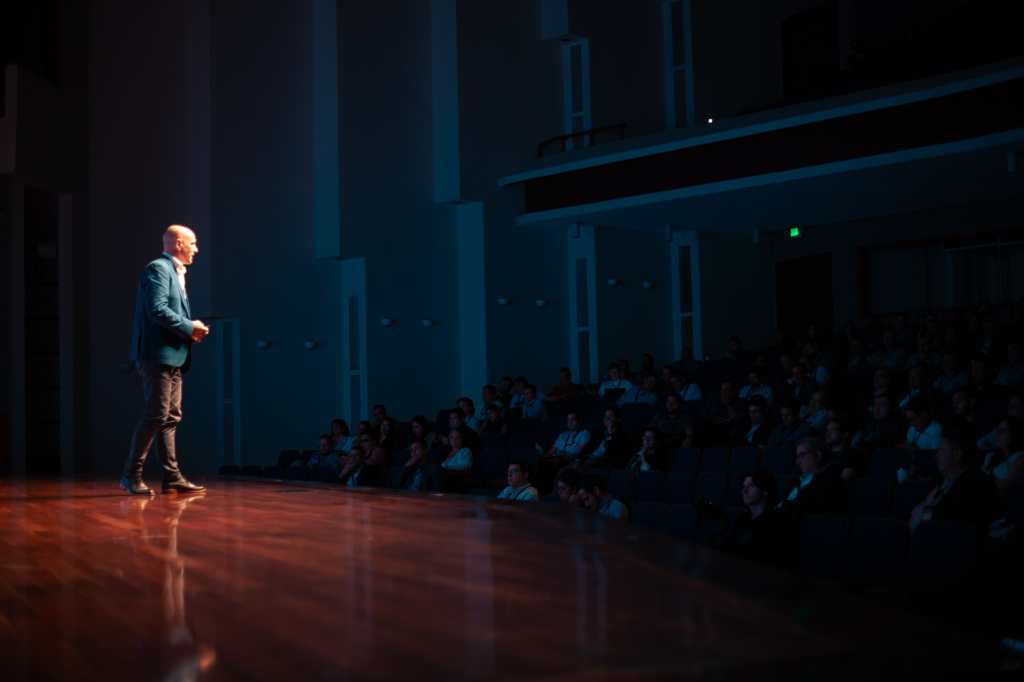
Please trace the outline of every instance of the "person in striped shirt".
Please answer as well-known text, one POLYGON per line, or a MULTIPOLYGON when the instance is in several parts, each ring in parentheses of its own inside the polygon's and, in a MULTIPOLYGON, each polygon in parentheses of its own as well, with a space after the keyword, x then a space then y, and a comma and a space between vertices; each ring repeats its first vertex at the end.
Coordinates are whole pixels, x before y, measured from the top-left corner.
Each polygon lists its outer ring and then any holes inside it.
POLYGON ((536 502, 539 498, 539 492, 529 483, 529 469, 522 464, 513 462, 508 465, 507 478, 508 486, 500 492, 497 499, 521 502, 536 502))

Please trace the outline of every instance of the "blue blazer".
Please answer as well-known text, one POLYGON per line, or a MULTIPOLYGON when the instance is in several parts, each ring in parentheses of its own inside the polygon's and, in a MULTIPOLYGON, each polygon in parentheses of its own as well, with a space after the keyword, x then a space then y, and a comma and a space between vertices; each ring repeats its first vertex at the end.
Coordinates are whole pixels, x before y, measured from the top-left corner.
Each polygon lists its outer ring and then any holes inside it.
POLYGON ((134 311, 131 358, 134 364, 150 363, 181 367, 187 372, 189 366, 193 327, 188 299, 180 286, 173 261, 165 254, 147 264, 139 280, 134 311))

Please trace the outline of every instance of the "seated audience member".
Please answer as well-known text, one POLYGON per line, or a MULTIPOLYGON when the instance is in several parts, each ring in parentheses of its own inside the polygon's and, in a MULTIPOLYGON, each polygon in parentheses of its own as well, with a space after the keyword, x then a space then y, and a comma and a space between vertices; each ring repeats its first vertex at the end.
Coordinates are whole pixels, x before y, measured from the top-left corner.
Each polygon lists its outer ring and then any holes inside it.
POLYGON ((967 388, 959 390, 952 395, 951 402, 951 425, 955 425, 958 430, 969 430, 973 431, 975 428, 975 414, 976 400, 967 388))
POLYGON ((906 353, 904 349, 897 344, 895 334, 891 331, 885 331, 882 337, 882 346, 880 350, 881 361, 879 366, 892 370, 903 368, 906 362, 906 353))
POLYGON ((404 490, 423 491, 427 489, 427 455, 428 449, 426 443, 421 440, 413 440, 409 447, 410 455, 403 468, 399 483, 399 488, 404 490))
POLYGON ((504 406, 511 407, 510 402, 513 395, 514 379, 510 376, 504 376, 499 382, 497 389, 497 396, 504 406))
POLYGON ((792 365, 791 377, 787 380, 785 388, 785 396, 786 400, 794 400, 802 405, 809 403, 813 394, 817 388, 814 382, 808 375, 806 366, 801 362, 792 365))
POLYGON ((507 479, 508 485, 498 495, 497 499, 524 502, 534 502, 539 500, 539 492, 529 483, 529 469, 522 464, 513 462, 508 465, 507 479))
POLYGON ((664 411, 655 416, 651 424, 661 436, 665 447, 670 448, 680 447, 688 426, 692 426, 690 418, 683 413, 681 400, 677 394, 671 392, 665 399, 664 411))
POLYGON ((774 391, 770 386, 762 382, 762 378, 760 372, 752 370, 748 373, 748 384, 741 388, 738 395, 741 400, 748 400, 755 395, 763 397, 767 404, 771 405, 774 399, 774 391))
POLYGON ((617 468, 622 468, 629 459, 629 445, 627 436, 622 429, 621 419, 617 411, 611 407, 604 411, 602 420, 603 428, 599 438, 589 441, 597 444, 585 454, 584 461, 591 466, 609 466, 617 468))
POLYGON ((908 403, 913 399, 923 394, 925 387, 925 374, 926 368, 919 366, 908 369, 907 376, 907 392, 899 403, 899 409, 905 410, 908 403))
POLYGON ((559 501, 575 506, 578 504, 577 496, 580 488, 581 475, 578 469, 567 467, 560 470, 557 477, 555 487, 555 492, 559 501))
POLYGON ((736 363, 744 363, 747 359, 747 355, 743 347, 742 341, 739 336, 734 335, 729 337, 725 352, 722 359, 736 363))
POLYGON ((385 480, 387 471, 390 465, 390 453, 388 449, 380 444, 378 440, 371 432, 359 438, 364 456, 364 460, 359 477, 359 485, 368 486, 381 485, 385 480))
MULTIPOLYGON (((1008 401, 1006 415, 1008 417, 1024 417, 1024 400, 1020 393, 1014 392, 1008 396, 1008 401)), ((977 446, 980 451, 985 452, 999 448, 998 425, 993 430, 978 439, 977 446)))
POLYGON ((306 461, 306 466, 311 469, 318 469, 323 464, 325 465, 329 463, 333 451, 331 435, 327 434, 321 434, 319 441, 319 446, 318 451, 312 454, 306 461))
POLYGON ((847 374, 852 377, 862 371, 868 364, 864 349, 864 343, 858 338, 854 337, 849 340, 849 346, 847 362, 847 374))
POLYGON ((643 432, 640 450, 631 458, 626 467, 629 471, 636 473, 658 470, 664 471, 667 467, 664 454, 658 446, 658 435, 655 429, 649 428, 643 432))
POLYGON ((483 387, 482 392, 482 404, 476 416, 481 424, 487 419, 487 411, 491 406, 495 406, 498 410, 500 415, 504 416, 505 406, 499 398, 497 390, 495 386, 488 384, 483 387))
POLYGON ((747 408, 748 418, 747 430, 739 444, 745 446, 761 447, 767 445, 771 438, 772 430, 768 416, 768 405, 766 399, 760 395, 755 395, 749 399, 747 408))
POLYGON ((461 430, 472 431, 466 426, 465 419, 465 413, 460 409, 456 408, 448 413, 448 420, 447 431, 435 435, 435 448, 440 447, 445 449, 449 448, 448 435, 453 430, 461 430))
POLYGON ((1015 486, 1024 476, 1024 417, 1007 417, 995 428, 996 438, 996 447, 985 454, 981 468, 982 472, 991 476, 1000 489, 1005 490, 1015 486))
POLYGON ((339 475, 339 479, 342 484, 348 487, 355 487, 360 485, 359 480, 361 477, 365 462, 365 455, 361 444, 354 444, 351 449, 343 467, 339 475))
POLYGON ((825 357, 823 353, 819 352, 817 345, 813 343, 807 343, 804 347, 801 359, 802 363, 808 368, 809 374, 813 382, 818 386, 826 386, 830 381, 831 377, 831 373, 826 363, 825 357))
POLYGON ((374 428, 371 423, 367 420, 361 420, 357 425, 356 437, 355 438, 357 443, 363 435, 374 432, 374 428))
POLYGON ((1024 384, 1024 358, 1022 358, 1022 350, 1020 342, 1010 342, 1007 346, 1007 362, 1005 366, 1000 369, 993 383, 996 385, 1006 387, 1017 387, 1024 384))
POLYGON ((659 401, 657 390, 657 381, 654 375, 646 375, 643 379, 643 383, 639 386, 635 385, 628 389, 618 400, 618 405, 622 406, 630 404, 657 405, 659 401))
POLYGON ((913 449, 924 450, 934 450, 938 448, 942 433, 942 426, 932 418, 932 412, 927 400, 922 397, 917 397, 910 401, 905 411, 905 416, 909 426, 905 440, 906 446, 913 449))
POLYGON ((559 435, 546 453, 548 457, 574 459, 580 456, 590 439, 590 433, 582 425, 579 415, 575 412, 570 412, 566 418, 567 430, 559 434, 559 435))
POLYGON ((499 405, 492 404, 487 407, 486 414, 486 420, 479 426, 478 433, 505 436, 508 432, 508 426, 502 416, 503 411, 499 405))
POLYGON ((867 464, 862 451, 852 448, 850 444, 850 436, 840 419, 829 419, 824 432, 824 441, 827 459, 832 462, 839 472, 841 478, 846 482, 866 473, 867 464))
POLYGON ((998 495, 991 477, 970 466, 973 444, 969 436, 953 431, 943 435, 936 456, 941 481, 912 512, 910 524, 912 530, 931 520, 953 520, 976 524, 980 531, 987 531, 988 525, 999 516, 998 495))
POLYGON ((776 509, 777 499, 777 484, 773 475, 766 471, 758 471, 743 477, 741 494, 744 510, 738 516, 724 538, 723 549, 752 560, 775 564, 779 562, 779 553, 783 532, 776 509))
POLYGON ((956 356, 953 352, 947 352, 943 355, 942 370, 931 386, 933 390, 946 396, 951 396, 955 391, 965 387, 968 382, 968 376, 967 372, 959 368, 957 361, 956 356))
POLYGON ((577 384, 573 383, 571 370, 566 367, 561 367, 560 373, 559 383, 551 388, 544 399, 548 402, 561 402, 574 400, 581 394, 581 387, 577 384))
POLYGON ((330 435, 332 442, 332 449, 347 453, 355 441, 355 437, 351 435, 348 425, 343 419, 337 418, 331 421, 330 428, 330 435))
POLYGON ((634 386, 629 380, 623 378, 621 372, 621 368, 619 364, 613 362, 608 368, 607 378, 604 379, 599 386, 598 391, 599 396, 603 398, 608 391, 614 391, 623 393, 634 386))
POLYGON ((398 430, 394 419, 388 416, 384 416, 381 420, 378 429, 379 435, 377 441, 377 446, 384 449, 390 453, 399 450, 401 447, 399 440, 398 430))
POLYGON ((827 424, 830 413, 827 394, 824 390, 820 389, 815 390, 809 402, 801 408, 800 413, 801 418, 808 426, 812 430, 819 433, 823 432, 827 424))
POLYGON ((460 397, 457 402, 457 409, 462 411, 464 424, 467 428, 475 431, 479 428, 481 421, 477 416, 474 402, 469 397, 460 397))
POLYGON ((641 374, 645 376, 657 374, 656 373, 655 357, 649 352, 644 352, 642 355, 641 374))
POLYGON ((425 446, 427 453, 432 449, 435 437, 435 433, 432 431, 431 426, 425 416, 421 415, 417 415, 410 422, 411 437, 413 441, 420 441, 425 446))
POLYGON ((799 442, 796 449, 796 461, 800 474, 799 479, 779 504, 779 509, 793 518, 820 515, 837 515, 845 512, 847 497, 846 490, 837 471, 827 462, 823 442, 817 437, 806 437, 799 442))
POLYGON ((628 521, 628 510, 625 505, 611 496, 607 487, 607 481, 602 476, 588 475, 583 477, 577 496, 580 506, 583 508, 613 519, 628 521))
POLYGON ((371 424, 375 430, 379 428, 383 420, 388 416, 386 408, 383 404, 375 404, 372 409, 372 413, 371 424))
POLYGON ((463 443, 463 438, 465 431, 457 429, 450 432, 448 438, 450 446, 450 452, 440 464, 441 469, 451 472, 469 472, 472 467, 473 457, 471 449, 463 443))
POLYGON ((798 402, 789 401, 780 408, 780 415, 781 423, 774 428, 767 444, 771 447, 782 447, 793 446, 809 434, 808 426, 800 420, 799 413, 800 407, 798 402))
POLYGON ((692 381, 689 375, 681 372, 671 372, 669 376, 669 385, 672 391, 679 395, 685 406, 698 404, 703 398, 701 389, 698 383, 692 381))
POLYGON ((745 423, 746 411, 745 407, 738 399, 734 383, 730 380, 723 380, 720 385, 719 398, 711 413, 709 421, 712 428, 715 444, 728 444, 737 440, 742 434, 745 423))
POLYGON ((891 399, 885 395, 875 397, 871 413, 863 428, 854 435, 851 443, 851 447, 869 449, 894 447, 904 440, 906 428, 899 415, 892 410, 891 399))
POLYGON ((523 419, 542 420, 546 419, 546 413, 544 405, 543 398, 537 394, 537 390, 534 385, 528 384, 524 390, 523 399, 521 403, 521 414, 523 419))
POLYGON ((527 378, 520 376, 514 380, 508 404, 510 409, 521 409, 524 398, 525 389, 528 384, 527 378))

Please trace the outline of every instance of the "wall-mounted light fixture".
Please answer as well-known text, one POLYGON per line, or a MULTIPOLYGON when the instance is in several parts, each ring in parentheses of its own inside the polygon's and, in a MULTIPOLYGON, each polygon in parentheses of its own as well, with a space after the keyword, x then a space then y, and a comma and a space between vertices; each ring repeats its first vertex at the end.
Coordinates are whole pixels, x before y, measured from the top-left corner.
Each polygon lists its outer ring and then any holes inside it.
POLYGON ((272 346, 272 342, 270 340, 261 338, 256 340, 256 348, 260 350, 267 350, 272 346))
POLYGON ((607 280, 607 286, 614 287, 621 286, 622 280, 618 278, 614 277, 609 277, 607 280))
POLYGON ((383 327, 391 327, 395 325, 395 320, 388 318, 380 318, 380 325, 383 327))
POLYGON ((303 347, 307 350, 312 350, 316 349, 319 345, 318 341, 312 339, 308 339, 303 342, 303 347))
POLYGON ((429 319, 422 319, 421 321, 421 325, 425 328, 430 328, 434 327, 435 323, 433 320, 429 319))
POLYGON ((656 283, 652 280, 643 280, 642 283, 642 287, 646 290, 650 290, 654 288, 656 283))
POLYGON ((511 300, 507 297, 497 297, 496 301, 498 305, 505 306, 509 304, 511 300))
POLYGON ((542 298, 539 298, 535 300, 535 305, 539 308, 545 307, 547 304, 547 300, 542 298))

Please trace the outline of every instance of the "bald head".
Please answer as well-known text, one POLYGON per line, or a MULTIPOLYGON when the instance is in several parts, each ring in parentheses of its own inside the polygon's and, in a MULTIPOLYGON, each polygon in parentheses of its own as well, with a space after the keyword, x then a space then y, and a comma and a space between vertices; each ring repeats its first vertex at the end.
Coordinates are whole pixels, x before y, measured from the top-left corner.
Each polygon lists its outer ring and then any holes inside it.
POLYGON ((172 224, 165 231, 163 235, 163 248, 165 252, 176 258, 186 265, 190 265, 198 251, 196 235, 188 226, 172 224))

